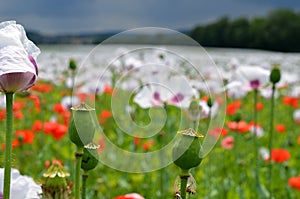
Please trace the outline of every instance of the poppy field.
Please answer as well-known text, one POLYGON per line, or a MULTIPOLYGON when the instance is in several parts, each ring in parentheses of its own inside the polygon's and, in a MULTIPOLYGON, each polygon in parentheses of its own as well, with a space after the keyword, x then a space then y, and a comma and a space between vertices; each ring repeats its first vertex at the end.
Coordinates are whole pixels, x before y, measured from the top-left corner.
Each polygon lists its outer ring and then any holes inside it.
MULTIPOLYGON (((273 117, 274 121, 271 153, 268 149, 271 113, 271 97, 257 93, 257 101, 254 100, 255 90, 249 90, 241 97, 232 95, 233 90, 228 88, 226 101, 213 101, 213 104, 224 104, 226 113, 224 124, 206 132, 212 114, 205 115, 199 119, 197 131, 207 136, 216 134, 217 142, 209 154, 203 158, 202 163, 190 171, 196 183, 192 183, 189 198, 268 198, 271 193, 273 198, 300 198, 299 155, 300 138, 298 133, 300 122, 300 113, 298 97, 293 94, 298 88, 283 84, 276 89, 273 117), (271 164, 272 173, 271 180, 268 171, 271 164), (256 112, 256 126, 254 116, 256 112), (257 172, 258 182, 255 178, 257 172), (254 157, 257 152, 258 157, 254 157)), ((31 176, 38 185, 44 182, 43 174, 53 162, 59 162, 71 175, 66 179, 72 183, 74 176, 74 158, 75 145, 70 142, 68 135, 68 126, 71 118, 70 97, 76 98, 77 103, 91 101, 98 107, 96 111, 97 119, 105 136, 119 147, 125 150, 146 154, 161 149, 163 143, 168 143, 176 134, 179 126, 177 118, 179 114, 188 114, 188 109, 181 108, 173 104, 166 104, 164 108, 167 115, 168 121, 159 134, 148 138, 134 137, 123 133, 113 116, 111 105, 112 97, 115 91, 111 85, 105 85, 101 93, 73 93, 72 88, 67 87, 66 78, 55 84, 41 79, 31 88, 27 92, 17 93, 14 100, 13 109, 14 124, 13 151, 13 167, 18 169, 22 174, 31 176)), ((159 170, 142 173, 129 173, 120 171, 101 164, 101 157, 96 168, 90 171, 87 181, 87 198, 112 198, 132 192, 138 193, 146 198, 173 198, 178 190, 178 180, 179 170, 173 163, 159 170)), ((130 117, 136 121, 146 124, 150 121, 148 113, 149 107, 143 108, 133 100, 130 100, 130 117)), ((209 105, 211 98, 208 93, 199 91, 201 94, 199 100, 202 110, 214 107, 209 105)), ((99 135, 95 142, 99 144, 98 153, 104 153, 106 145, 104 137, 99 135)), ((1 129, 5 127, 5 107, 3 103, 0 113, 1 129)), ((67 69, 65 74, 69 74, 71 69, 67 69)), ((5 143, 2 135, 1 142, 5 143)), ((2 144, 2 151, 6 146, 2 144)), ((280 72, 284 75, 284 69, 280 72)))

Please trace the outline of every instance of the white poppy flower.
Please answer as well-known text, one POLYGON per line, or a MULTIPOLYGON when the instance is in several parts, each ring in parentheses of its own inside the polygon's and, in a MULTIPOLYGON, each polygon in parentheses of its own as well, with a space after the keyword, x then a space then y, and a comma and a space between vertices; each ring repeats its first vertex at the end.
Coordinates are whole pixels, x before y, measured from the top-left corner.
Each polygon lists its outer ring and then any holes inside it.
POLYGON ((8 93, 8 92, 13 93, 19 91, 24 91, 33 86, 37 79, 38 72, 37 65, 35 60, 40 52, 40 51, 26 36, 24 28, 20 25, 13 21, 9 21, 0 23, 0 91, 8 93))
MULTIPOLYGON (((11 172, 11 184, 10 197, 14 199, 38 199, 41 197, 38 195, 42 194, 42 191, 40 186, 36 184, 32 178, 28 176, 26 176, 20 175, 19 171, 16 169, 12 169, 11 172)), ((4 173, 4 169, 0 167, 0 190, 3 190, 4 173)))

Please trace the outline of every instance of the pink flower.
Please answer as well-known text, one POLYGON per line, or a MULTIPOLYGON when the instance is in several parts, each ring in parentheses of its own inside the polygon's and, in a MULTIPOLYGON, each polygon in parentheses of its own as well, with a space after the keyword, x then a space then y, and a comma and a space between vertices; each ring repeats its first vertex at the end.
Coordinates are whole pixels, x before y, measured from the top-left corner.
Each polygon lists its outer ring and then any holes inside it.
POLYGON ((7 93, 12 93, 26 90, 32 86, 33 86, 37 79, 38 72, 37 65, 35 60, 40 52, 40 50, 36 47, 34 43, 29 40, 26 35, 24 28, 20 25, 13 21, 9 21, 0 23, 0 91, 7 93))
POLYGON ((232 149, 234 145, 234 137, 230 136, 228 136, 224 138, 221 142, 221 144, 222 148, 227 149, 232 149))

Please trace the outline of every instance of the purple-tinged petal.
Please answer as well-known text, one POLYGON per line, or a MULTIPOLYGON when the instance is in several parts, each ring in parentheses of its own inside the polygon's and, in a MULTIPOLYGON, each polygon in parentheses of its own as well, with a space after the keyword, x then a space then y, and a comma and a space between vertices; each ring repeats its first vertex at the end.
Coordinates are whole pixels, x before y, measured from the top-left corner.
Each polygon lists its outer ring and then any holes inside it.
POLYGON ((177 93, 176 95, 171 98, 170 102, 173 103, 177 103, 181 102, 184 98, 184 95, 180 93, 177 93))
POLYGON ((250 87, 255 90, 256 88, 257 90, 260 86, 260 81, 257 79, 250 81, 250 87))
POLYGON ((29 72, 17 72, 15 73, 10 73, 4 74, 0 76, 0 91, 2 92, 9 93, 13 93, 19 91, 23 91, 27 89, 32 86, 35 81, 35 75, 29 72))
POLYGON ((38 68, 36 62, 32 56, 30 55, 28 55, 28 57, 30 61, 33 65, 35 69, 36 73, 37 76, 38 74, 38 68))
POLYGON ((37 79, 37 67, 35 61, 29 57, 26 51, 22 48, 14 46, 7 46, 0 49, 0 91, 5 92, 15 92, 22 91, 26 90, 32 86, 33 86, 37 79))
POLYGON ((158 92, 154 92, 153 96, 156 101, 161 101, 160 94, 158 92))

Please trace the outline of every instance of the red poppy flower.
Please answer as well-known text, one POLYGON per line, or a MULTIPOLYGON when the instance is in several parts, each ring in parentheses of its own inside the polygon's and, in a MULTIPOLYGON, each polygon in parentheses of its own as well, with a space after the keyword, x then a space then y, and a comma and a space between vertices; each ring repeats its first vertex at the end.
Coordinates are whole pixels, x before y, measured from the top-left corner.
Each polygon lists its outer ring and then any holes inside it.
POLYGON ((148 151, 150 147, 148 143, 149 142, 144 142, 143 145, 143 149, 146 151, 148 151))
POLYGON ((208 102, 209 97, 207 96, 203 96, 201 99, 206 102, 208 102))
POLYGON ((299 107, 298 106, 298 98, 290 96, 285 96, 283 99, 283 104, 287 105, 292 106, 295 108, 299 107))
POLYGON ((232 149, 234 145, 234 137, 230 136, 228 136, 224 138, 221 142, 221 147, 225 149, 232 149))
POLYGON ((101 136, 99 140, 99 144, 98 153, 102 152, 105 148, 105 140, 103 136, 101 136))
POLYGON ((86 93, 78 93, 75 95, 79 98, 80 102, 82 102, 86 100, 88 96, 86 93))
POLYGON ((144 199, 144 197, 136 193, 132 193, 130 194, 125 194, 127 195, 119 196, 112 199, 144 199))
POLYGON ((228 122, 227 124, 228 128, 232 131, 236 131, 240 133, 244 133, 249 132, 251 126, 244 121, 240 121, 238 122, 228 122))
POLYGON ((14 102, 13 107, 13 111, 19 111, 24 107, 24 103, 23 102, 19 100, 19 101, 14 102))
POLYGON ((152 140, 148 141, 145 141, 143 144, 143 148, 145 151, 149 151, 152 146, 154 145, 154 141, 152 140))
POLYGON ((257 111, 261 111, 262 110, 264 106, 263 103, 259 102, 256 104, 256 109, 257 111))
POLYGON ((65 111, 62 115, 63 119, 65 125, 68 126, 69 124, 69 122, 71 118, 71 113, 69 111, 65 111))
POLYGON ((111 111, 107 110, 103 110, 100 114, 100 117, 106 119, 111 117, 112 115, 111 111))
POLYGON ((52 133, 52 135, 55 140, 59 140, 63 138, 66 134, 68 130, 68 127, 64 125, 60 124, 58 124, 56 128, 52 133))
POLYGON ((298 177, 293 177, 289 178, 288 183, 291 187, 296 189, 299 190, 300 190, 300 176, 296 176, 298 177))
MULTIPOLYGON (((254 127, 255 126, 255 122, 253 121, 252 121, 248 124, 252 127, 254 127)), ((258 126, 256 127, 261 127, 261 124, 259 123, 258 122, 256 126, 258 126)))
MULTIPOLYGON (((14 139, 13 141, 12 139, 12 149, 14 149, 16 147, 20 146, 20 142, 18 140, 14 139)), ((4 151, 6 147, 5 144, 6 143, 2 144, 2 148, 4 151)))
POLYGON ((285 133, 286 129, 286 126, 283 124, 278 124, 275 126, 275 130, 280 133, 285 133))
POLYGON ((33 100, 34 106, 35 106, 35 110, 38 114, 41 110, 41 107, 40 103, 41 105, 39 97, 37 95, 31 94, 29 97, 29 99, 33 100))
POLYGON ((113 90, 110 86, 106 84, 104 87, 103 93, 104 91, 104 93, 112 95, 113 91, 113 90))
POLYGON ((13 114, 15 119, 19 119, 20 120, 24 118, 24 116, 22 112, 20 111, 14 111, 14 113, 13 114))
POLYGON ((59 124, 58 122, 45 122, 44 125, 44 133, 47 134, 51 134, 55 140, 59 140, 63 138, 66 135, 68 128, 67 126, 63 124, 59 124))
POLYGON ((4 109, 5 110, 0 110, 0 121, 4 120, 6 117, 6 110, 4 109))
POLYGON ((33 123, 32 130, 32 131, 37 132, 38 131, 42 131, 43 127, 43 123, 39 120, 37 120, 33 123))
MULTIPOLYGON (((12 149, 14 149, 16 147, 20 146, 20 142, 17 140, 13 140, 12 143, 12 149)), ((5 148, 4 147, 4 149, 5 149, 5 148)))
POLYGON ((226 113, 229 115, 234 115, 239 108, 241 107, 242 103, 242 102, 238 100, 236 101, 235 101, 231 103, 228 104, 226 109, 226 113))
MULTIPOLYGON (((57 159, 52 159, 52 165, 53 164, 55 164, 62 165, 62 161, 57 159)), ((45 161, 45 166, 46 168, 50 166, 51 162, 50 160, 46 160, 48 161, 45 161)))
POLYGON ((134 144, 137 148, 138 147, 140 142, 140 138, 139 137, 135 137, 134 140, 134 144))
POLYGON ((46 134, 50 134, 56 129, 59 124, 56 122, 44 122, 44 133, 46 134))
POLYGON ((16 139, 20 141, 22 143, 28 144, 32 144, 34 139, 34 133, 33 133, 29 130, 17 130, 15 134, 16 139))
POLYGON ((53 108, 53 111, 59 114, 61 114, 65 112, 66 111, 65 107, 61 104, 55 104, 53 108))
POLYGON ((284 149, 272 149, 271 152, 271 160, 275 162, 280 163, 284 162, 290 159, 291 155, 290 155, 289 151, 288 151, 284 149))
POLYGON ((224 137, 228 134, 228 130, 224 128, 220 127, 217 127, 209 131, 209 135, 215 138, 217 138, 221 135, 223 137, 224 137))
POLYGON ((35 84, 30 90, 39 92, 43 92, 47 93, 51 91, 52 90, 52 86, 49 84, 35 84))
POLYGON ((99 119, 100 124, 104 124, 108 118, 110 118, 112 115, 111 111, 107 110, 103 110, 100 114, 99 119))

